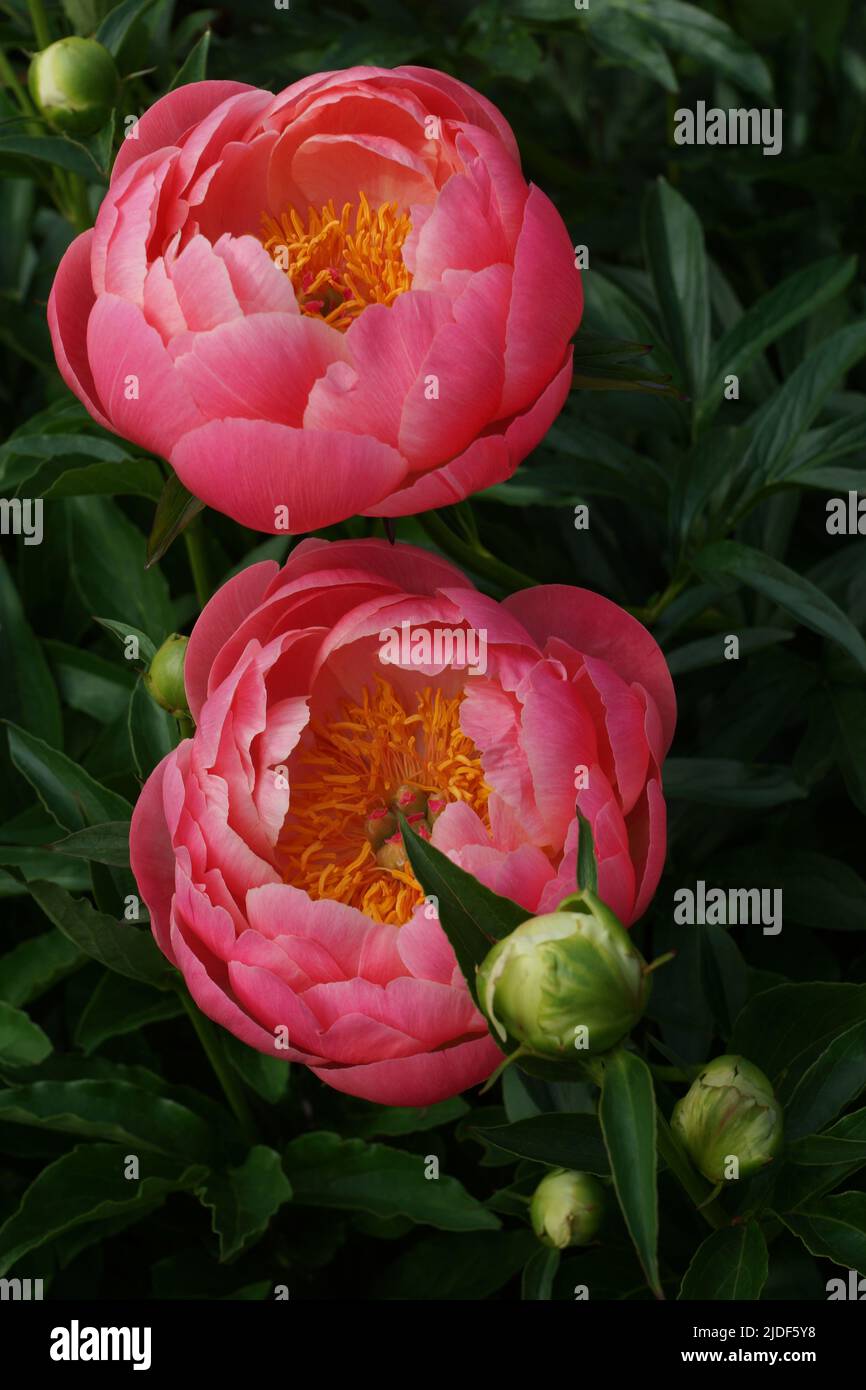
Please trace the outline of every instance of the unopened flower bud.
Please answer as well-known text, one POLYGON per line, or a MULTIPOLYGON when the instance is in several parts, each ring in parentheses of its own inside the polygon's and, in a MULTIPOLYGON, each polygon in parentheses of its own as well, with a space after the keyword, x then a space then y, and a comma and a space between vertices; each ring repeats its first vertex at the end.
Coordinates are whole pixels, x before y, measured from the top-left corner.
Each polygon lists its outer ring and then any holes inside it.
POLYGON ((544 1178, 536 1189, 530 1204, 530 1218, 535 1235, 546 1245, 561 1250, 571 1246, 587 1245, 597 1232, 602 1218, 604 1206, 604 1190, 600 1182, 590 1174, 560 1169, 556 1169, 544 1178))
POLYGON ((161 707, 177 717, 188 714, 189 710, 184 683, 184 663, 188 637, 172 633, 156 652, 144 677, 144 681, 151 696, 161 707))
POLYGON ((783 1113, 766 1076, 755 1066, 741 1057, 726 1054, 711 1062, 700 1072, 687 1093, 673 1108, 671 1127, 682 1141, 699 1171, 712 1183, 750 1176, 771 1161, 780 1150, 783 1134, 783 1113))
POLYGON ((644 961, 614 913, 587 891, 571 898, 572 909, 541 915, 520 925, 491 949, 478 971, 477 993, 480 1006, 501 1040, 516 1039, 528 1053, 552 1059, 574 1054, 575 1047, 596 1055, 607 1051, 624 1038, 643 1014, 651 986, 644 961))
POLYGON ((71 135, 86 136, 98 132, 108 119, 117 99, 119 84, 119 75, 113 58, 106 48, 96 40, 72 36, 61 39, 34 55, 30 65, 28 81, 31 96, 38 110, 58 129, 71 135))

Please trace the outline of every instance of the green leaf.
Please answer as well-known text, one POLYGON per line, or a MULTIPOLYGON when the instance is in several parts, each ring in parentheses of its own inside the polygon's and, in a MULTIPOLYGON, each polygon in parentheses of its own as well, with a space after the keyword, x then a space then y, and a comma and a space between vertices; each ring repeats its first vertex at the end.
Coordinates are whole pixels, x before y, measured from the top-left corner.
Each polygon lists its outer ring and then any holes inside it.
POLYGON ((124 0, 121 4, 115 6, 103 20, 96 31, 95 38, 116 58, 135 21, 147 11, 155 0, 124 0))
POLYGON ((588 820, 577 807, 576 814, 579 829, 578 834, 577 885, 579 890, 587 890, 597 895, 598 889, 598 868, 592 828, 588 820))
POLYGON ((154 501, 158 500, 162 486, 162 476, 156 463, 149 459, 136 457, 126 460, 122 465, 112 462, 98 462, 67 469, 54 478, 42 494, 46 500, 71 497, 97 495, 132 495, 145 497, 154 501))
POLYGON ((766 808, 805 798, 807 790, 795 781, 788 768, 783 766, 750 764, 731 759, 703 758, 668 758, 664 767, 664 790, 667 798, 706 805, 715 805, 750 808, 766 808))
POLYGON ((210 1128, 203 1118, 172 1099, 123 1081, 98 1080, 46 1081, 14 1086, 0 1092, 0 1121, 24 1125, 134 1146, 136 1152, 142 1148, 207 1163, 214 1149, 214 1140, 210 1128))
POLYGON ((116 867, 129 868, 129 843, 130 821, 115 821, 102 823, 74 833, 52 845, 53 851, 66 855, 85 859, 116 867))
POLYGON ((373 1286, 372 1296, 374 1300, 475 1301, 489 1298, 513 1278, 538 1248, 536 1238, 530 1230, 492 1231, 463 1234, 459 1236, 436 1234, 416 1242, 388 1268, 383 1277, 373 1286))
POLYGON ((57 928, 87 954, 112 970, 135 980, 161 988, 171 988, 177 977, 175 970, 159 951, 150 933, 96 911, 88 899, 74 899, 60 887, 49 882, 35 881, 30 886, 31 895, 57 928))
POLYGON ((866 1192, 847 1192, 807 1204, 794 1213, 779 1213, 783 1222, 803 1243, 812 1254, 866 1275, 866 1192))
POLYGON ((866 354, 866 323, 860 322, 840 329, 814 347, 781 388, 751 418, 749 424, 750 443, 741 460, 738 474, 747 486, 773 481, 784 474, 784 466, 804 431, 812 424, 841 378, 866 354))
POLYGON ((768 105, 773 101, 772 77, 762 58, 728 24, 697 6, 674 0, 648 0, 644 11, 647 27, 674 50, 686 54, 702 66, 708 66, 738 87, 754 92, 768 105))
POLYGON ((251 1149, 243 1164, 224 1173, 210 1173, 200 1193, 201 1202, 212 1209, 212 1228, 219 1237, 221 1261, 230 1260, 252 1245, 266 1230, 273 1216, 292 1196, 291 1186, 282 1169, 279 1154, 269 1147, 258 1145, 251 1149))
POLYGON ((22 173, 29 170, 31 161, 65 169, 90 181, 103 180, 102 171, 85 146, 70 138, 62 136, 36 136, 2 133, 0 137, 0 160, 7 156, 20 157, 22 161, 22 173))
POLYGON ((710 583, 718 583, 731 580, 746 585, 789 613, 805 626, 838 644, 849 653, 862 669, 866 671, 866 642, 843 611, 821 590, 801 575, 765 553, 734 541, 720 541, 705 548, 694 557, 693 564, 700 575, 710 583))
POLYGON ((129 637, 137 638, 139 656, 129 660, 139 660, 146 665, 150 664, 156 651, 156 646, 153 640, 142 630, 121 621, 95 617, 94 620, 120 642, 125 649, 129 637))
POLYGON ((103 496, 71 497, 63 503, 68 518, 72 580, 87 611, 92 614, 120 612, 159 642, 175 628, 166 579, 157 568, 145 569, 145 539, 114 501, 103 496))
POLYGON ((43 644, 64 702, 74 709, 104 724, 109 724, 126 712, 133 680, 133 670, 124 668, 124 663, 108 660, 88 650, 50 639, 43 644))
POLYGON ((689 394, 697 401, 704 391, 709 362, 710 338, 710 305, 707 266, 701 222, 691 207, 662 177, 650 189, 643 211, 643 235, 645 260, 650 267, 668 344, 685 377, 689 394))
POLYGON ((696 930, 699 947, 699 967, 704 994, 721 1038, 728 1038, 733 1030, 735 1020, 746 999, 749 985, 748 968, 738 947, 725 928, 717 924, 697 924, 696 930))
POLYGON ((455 864, 445 855, 415 833, 401 814, 399 818, 405 848, 413 871, 425 894, 437 898, 438 918, 451 944, 474 999, 476 968, 483 962, 494 941, 507 935, 531 915, 526 910, 486 888, 479 881, 455 864))
POLYGON ((35 790, 43 806, 64 830, 73 831, 83 828, 87 822, 99 823, 109 820, 130 820, 133 809, 125 799, 97 782, 81 767, 46 743, 13 724, 8 725, 8 735, 10 755, 15 766, 35 790))
POLYGON ((165 755, 177 745, 178 729, 176 721, 151 698, 144 681, 140 679, 134 687, 130 698, 128 718, 129 737, 136 769, 143 782, 165 755))
POLYGON ((38 1065, 53 1051, 51 1041, 40 1027, 31 1021, 27 1014, 5 1002, 0 1001, 0 1063, 13 1068, 38 1065))
POLYGON ((854 1025, 834 1039, 801 1077, 786 1106, 785 1127, 787 1136, 794 1141, 821 1129, 836 1117, 839 1111, 859 1096, 866 1086, 866 1020, 854 1025))
POLYGON ((183 1002, 171 991, 155 991, 153 987, 108 970, 85 1003, 75 1028, 74 1038, 76 1045, 86 1053, 91 1053, 109 1038, 137 1032, 147 1025, 181 1016, 184 1012, 183 1002))
POLYGON ((780 846, 759 841, 740 850, 727 852, 717 865, 714 861, 707 869, 706 880, 732 886, 743 885, 778 889, 783 893, 785 923, 796 923, 815 929, 858 931, 866 930, 866 882, 847 864, 820 853, 798 849, 796 856, 780 846))
POLYGON ((363 1211, 385 1218, 404 1216, 413 1221, 451 1231, 473 1231, 499 1228, 499 1220, 464 1189, 456 1179, 446 1175, 428 1179, 425 1175, 426 1159, 421 1154, 411 1154, 379 1144, 369 1144, 359 1139, 343 1140, 335 1133, 315 1132, 291 1141, 285 1152, 284 1162, 297 1205, 363 1211))
POLYGON ((151 566, 160 560, 177 537, 203 509, 204 504, 192 495, 182 484, 173 471, 164 484, 158 503, 147 545, 147 567, 151 566))
POLYGON ((176 74, 168 90, 173 91, 179 87, 190 83, 203 81, 206 77, 207 61, 211 37, 211 30, 207 28, 192 49, 176 74))
POLYGON ((661 1291, 657 1255, 658 1227, 656 1111, 652 1077, 646 1064, 634 1054, 619 1049, 605 1059, 599 1108, 599 1117, 620 1207, 649 1285, 657 1297, 661 1291))
POLYGON ((287 1095, 291 1071, 289 1063, 257 1051, 243 1043, 227 1032, 221 1034, 221 1042, 231 1064, 245 1083, 258 1095, 270 1105, 277 1105, 287 1095))
MULTIPOLYGON (((679 676, 695 670, 728 665, 728 659, 724 656, 727 634, 719 633, 709 637, 701 638, 673 650, 665 656, 671 676, 679 676)), ((775 645, 792 640, 794 635, 790 630, 766 627, 760 628, 740 629, 737 634, 739 645, 739 657, 749 655, 775 645)))
POLYGON ((851 282, 856 271, 856 258, 832 256, 797 271, 758 299, 737 321, 716 345, 712 353, 707 391, 701 403, 700 416, 704 422, 708 421, 722 401, 725 376, 732 374, 742 377, 763 350, 801 321, 843 292, 851 282))
POLYGON ((583 17, 587 23, 589 35, 604 55, 637 71, 657 82, 668 92, 677 91, 677 80, 665 51, 642 21, 640 16, 614 6, 605 7, 590 6, 583 17))
POLYGON ((0 958, 0 999, 17 1008, 27 1004, 40 996, 82 964, 87 958, 79 949, 58 931, 52 930, 22 942, 0 958))
POLYGON ((469 1127, 485 1143, 518 1157, 549 1165, 607 1176, 612 1170, 600 1124, 595 1114, 561 1113, 547 1113, 528 1117, 507 1125, 483 1125, 477 1122, 469 1127))
POLYGON ((521 1298, 525 1301, 551 1300, 554 1280, 559 1267, 560 1257, 559 1250, 541 1248, 532 1255, 524 1268, 521 1285, 521 1298))
POLYGON ((853 687, 834 687, 831 692, 830 702, 837 731, 838 761, 851 801, 866 816, 866 691, 853 687))
POLYGON ((84 1144, 75 1148, 44 1169, 26 1191, 18 1208, 0 1229, 0 1276, 4 1275, 29 1252, 86 1222, 108 1221, 129 1211, 135 1206, 153 1202, 173 1191, 188 1190, 201 1182, 207 1170, 201 1166, 184 1164, 156 1153, 142 1158, 140 1180, 124 1178, 125 1152, 123 1145, 84 1144))
POLYGON ((766 1242, 758 1222, 748 1221, 741 1224, 713 1232, 696 1251, 683 1279, 679 1296, 680 1300, 759 1300, 768 1274, 768 1256, 766 1242))
POLYGON ((800 1078, 833 1040, 866 1018, 866 985, 832 983, 781 984, 751 997, 739 1017, 728 1051, 746 1057, 763 1071, 771 1081, 781 1103, 786 1106, 800 1078))
POLYGON ((866 1138, 846 1137, 850 1129, 858 1128, 866 1134, 866 1108, 846 1117, 830 1130, 820 1135, 810 1135, 787 1144, 786 1158, 797 1165, 809 1167, 845 1164, 866 1164, 866 1138))
POLYGON ((4 561, 0 557, 0 668, 4 673, 0 703, 0 715, 21 725, 53 746, 59 746, 62 740, 61 710, 56 688, 43 652, 26 619, 17 591, 4 561))
POLYGON ((464 1100, 457 1096, 426 1107, 388 1107, 377 1105, 358 1117, 353 1127, 358 1136, 365 1138, 376 1136, 401 1136, 406 1134, 422 1132, 455 1122, 470 1112, 470 1107, 464 1100))

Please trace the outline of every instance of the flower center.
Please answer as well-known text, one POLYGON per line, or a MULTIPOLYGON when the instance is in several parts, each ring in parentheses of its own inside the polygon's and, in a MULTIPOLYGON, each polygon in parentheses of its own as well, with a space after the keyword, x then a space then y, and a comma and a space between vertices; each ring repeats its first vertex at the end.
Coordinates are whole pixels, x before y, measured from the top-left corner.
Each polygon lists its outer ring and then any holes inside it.
POLYGON ((365 307, 376 302, 390 306, 399 295, 410 288, 412 277, 402 258, 402 247, 412 227, 408 214, 398 212, 396 203, 386 203, 373 210, 362 192, 355 212, 347 201, 338 217, 331 201, 319 213, 309 207, 306 226, 295 210, 281 214, 278 221, 266 213, 262 213, 263 243, 273 260, 290 278, 302 313, 320 318, 344 332, 365 307))
POLYGON ((291 805, 278 843, 279 866, 286 882, 303 889, 314 899, 327 898, 354 906, 376 921, 404 925, 424 896, 408 864, 397 827, 395 812, 398 807, 423 836, 449 802, 461 800, 470 804, 487 824, 486 804, 490 791, 484 780, 479 754, 458 724, 462 693, 449 698, 439 689, 428 687, 416 692, 408 710, 388 681, 376 676, 375 690, 364 689, 359 701, 343 701, 343 716, 325 725, 312 721, 293 760, 290 773, 291 805))

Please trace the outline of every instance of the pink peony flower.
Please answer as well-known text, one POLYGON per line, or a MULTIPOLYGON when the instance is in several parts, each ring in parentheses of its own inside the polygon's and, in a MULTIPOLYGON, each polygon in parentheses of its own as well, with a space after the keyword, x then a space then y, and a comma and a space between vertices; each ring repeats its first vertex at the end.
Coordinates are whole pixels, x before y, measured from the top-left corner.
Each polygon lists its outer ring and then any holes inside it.
POLYGON ((131 827, 131 862, 161 950, 182 971, 194 1000, 206 1014, 255 1049, 306 1064, 324 1081, 342 1091, 387 1104, 424 1105, 457 1093, 488 1076, 501 1057, 475 1007, 431 904, 424 901, 395 832, 394 806, 423 823, 434 845, 486 885, 534 913, 550 911, 575 887, 577 854, 576 799, 594 829, 601 896, 627 924, 643 913, 656 887, 665 855, 665 808, 659 772, 675 723, 675 699, 665 660, 650 633, 615 604, 586 590, 555 585, 522 592, 500 604, 476 591, 462 573, 429 552, 374 540, 331 543, 308 539, 279 570, 273 561, 254 564, 224 585, 205 608, 190 637, 184 676, 197 731, 161 762, 142 790, 131 827), (440 657, 434 639, 459 654, 461 633, 485 637, 485 671, 474 674, 440 657), (410 643, 403 662, 394 634, 410 643))
POLYGON ((570 390, 571 338, 582 316, 582 287, 568 233, 550 199, 523 179, 513 132, 495 106, 466 85, 433 69, 361 67, 304 78, 278 95, 233 82, 209 81, 180 87, 147 111, 120 150, 95 227, 73 241, 58 269, 48 307, 56 360, 66 382, 100 424, 169 459, 183 483, 205 503, 262 532, 311 530, 355 515, 400 516, 448 504, 507 478, 546 433, 570 390))

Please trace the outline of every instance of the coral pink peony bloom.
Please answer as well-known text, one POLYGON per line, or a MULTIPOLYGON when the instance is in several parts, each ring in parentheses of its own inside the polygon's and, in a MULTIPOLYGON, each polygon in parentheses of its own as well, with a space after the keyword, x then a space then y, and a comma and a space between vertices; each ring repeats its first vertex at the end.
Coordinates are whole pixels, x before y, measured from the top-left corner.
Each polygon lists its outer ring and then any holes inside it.
POLYGON ((398 803, 440 850, 488 886, 534 913, 550 911, 574 888, 577 858, 576 800, 594 828, 600 895, 627 924, 643 913, 657 885, 665 853, 665 808, 659 772, 675 723, 675 700, 665 660, 650 633, 615 604, 586 590, 554 585, 521 592, 500 604, 481 594, 449 563, 423 550, 374 540, 331 543, 309 539, 295 549, 286 565, 256 563, 225 584, 204 609, 189 640, 184 676, 197 731, 161 762, 144 787, 131 824, 131 862, 161 950, 181 969, 198 1007, 245 1042, 271 1055, 301 1061, 338 1090, 388 1104, 427 1105, 483 1080, 502 1058, 467 990, 444 932, 407 866, 391 810, 398 803), (486 641, 483 674, 441 659, 441 650, 459 653, 472 633, 486 641), (288 1033, 289 1050, 276 1045, 281 1025, 288 1033))
POLYGON ((147 111, 119 152, 95 227, 73 241, 58 270, 48 307, 57 363, 66 382, 102 425, 169 459, 184 484, 205 503, 262 532, 312 530, 354 515, 400 516, 448 504, 507 478, 540 440, 563 405, 570 384, 571 338, 580 322, 583 292, 567 230, 547 196, 524 180, 512 131, 495 106, 463 83, 431 69, 359 67, 302 79, 278 95, 233 82, 210 81, 181 86, 147 111))

